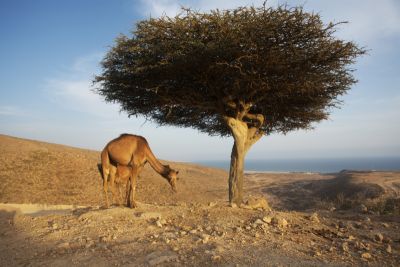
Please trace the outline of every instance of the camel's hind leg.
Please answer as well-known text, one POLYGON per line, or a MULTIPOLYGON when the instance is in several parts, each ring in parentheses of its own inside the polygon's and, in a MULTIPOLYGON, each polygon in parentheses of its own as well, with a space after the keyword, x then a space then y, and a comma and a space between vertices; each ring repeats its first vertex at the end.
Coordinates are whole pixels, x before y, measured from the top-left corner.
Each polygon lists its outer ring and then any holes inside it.
POLYGON ((104 167, 102 168, 103 176, 103 190, 105 195, 106 207, 107 208, 109 207, 108 190, 108 183, 109 169, 104 167))
POLYGON ((130 208, 134 208, 138 206, 137 205, 134 199, 135 197, 136 185, 137 181, 137 177, 139 172, 141 168, 136 166, 132 166, 131 177, 130 175, 129 182, 129 190, 128 199, 127 203, 130 208))

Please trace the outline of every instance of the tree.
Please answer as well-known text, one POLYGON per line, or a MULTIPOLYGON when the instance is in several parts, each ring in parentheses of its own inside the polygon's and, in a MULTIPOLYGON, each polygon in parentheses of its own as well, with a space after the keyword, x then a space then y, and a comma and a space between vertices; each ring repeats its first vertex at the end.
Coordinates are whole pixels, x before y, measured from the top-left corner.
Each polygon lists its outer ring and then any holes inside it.
POLYGON ((264 4, 261 8, 245 7, 224 11, 214 10, 207 14, 184 8, 181 14, 174 17, 163 16, 159 18, 152 18, 138 22, 130 37, 120 35, 102 62, 102 73, 94 79, 98 85, 97 92, 110 102, 116 102, 130 115, 140 115, 159 124, 193 128, 210 135, 233 136, 234 142, 232 150, 229 177, 229 201, 240 205, 243 200, 243 181, 244 159, 247 152, 262 136, 276 132, 284 134, 292 130, 313 128, 312 123, 327 119, 333 107, 339 107, 341 102, 338 97, 346 93, 355 82, 350 65, 366 51, 354 43, 338 39, 334 35, 337 24, 324 24, 318 14, 304 12, 301 7, 290 8, 286 6, 268 7, 264 4))

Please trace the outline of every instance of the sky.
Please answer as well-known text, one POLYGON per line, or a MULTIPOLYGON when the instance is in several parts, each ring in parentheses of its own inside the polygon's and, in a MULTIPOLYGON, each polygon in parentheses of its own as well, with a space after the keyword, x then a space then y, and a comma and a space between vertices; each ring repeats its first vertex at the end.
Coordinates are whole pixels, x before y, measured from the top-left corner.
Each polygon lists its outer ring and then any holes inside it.
MULTIPOLYGON (((169 0, 116 0, 112 1, 94 0, 47 1, 43 0, 1 0, 0 8, 0 133, 25 138, 97 150, 101 150, 107 142, 123 133, 131 133, 145 136, 158 158, 179 161, 228 160, 233 142, 232 138, 211 137, 188 128, 160 127, 139 117, 128 118, 116 104, 105 103, 101 97, 93 92, 92 79, 101 72, 100 61, 113 44, 116 37, 121 34, 129 35, 138 21, 162 15, 175 16, 182 6, 206 12, 213 9, 230 9, 240 6, 261 6, 264 1, 212 0, 187 1, 169 0)), ((368 54, 360 58, 352 67, 357 70, 353 73, 359 82, 341 99, 345 102, 340 109, 333 110, 329 120, 316 124, 314 130, 292 132, 285 135, 273 134, 262 138, 247 155, 247 159, 370 157, 400 156, 400 33, 400 0, 338 0, 334 1, 302 0, 298 1, 268 1, 267 5, 287 4, 291 6, 302 5, 306 11, 319 13, 324 22, 349 21, 340 26, 336 34, 338 38, 354 42, 368 50, 368 54)))

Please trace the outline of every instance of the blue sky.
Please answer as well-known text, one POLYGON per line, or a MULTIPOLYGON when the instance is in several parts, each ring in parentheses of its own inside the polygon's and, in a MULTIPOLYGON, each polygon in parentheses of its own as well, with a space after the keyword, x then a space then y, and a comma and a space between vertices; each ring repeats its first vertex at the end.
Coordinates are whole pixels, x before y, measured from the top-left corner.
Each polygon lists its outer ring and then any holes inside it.
MULTIPOLYGON (((119 34, 128 34, 138 20, 158 16, 162 14, 173 15, 177 13, 181 5, 204 11, 217 8, 226 9, 253 4, 259 7, 263 1, 210 0, 190 1, 160 0, 139 1, 125 0, 106 1, 96 0, 75 1, 13 0, 1 0, 0 8, 0 133, 15 136, 99 150, 110 140, 125 132, 139 134, 146 137, 156 155, 161 158, 178 161, 229 159, 232 142, 231 138, 210 137, 190 129, 159 127, 140 118, 127 118, 126 114, 120 113, 117 105, 106 103, 97 95, 92 92, 91 82, 95 74, 99 72, 99 62, 119 34)), ((351 40, 368 49, 368 55, 360 58, 355 66, 357 70, 354 74, 359 81, 343 99, 344 103, 341 109, 334 110, 329 120, 317 125, 314 131, 296 131, 285 136, 279 135, 266 136, 254 146, 248 155, 247 159, 357 157, 382 156, 400 156, 400 40, 400 2, 395 0, 369 1, 356 0, 350 1, 341 0, 335 1, 305 0, 286 2, 290 5, 304 5, 305 10, 318 12, 325 22, 334 21, 350 21, 340 27, 337 36, 347 40, 351 40)), ((284 1, 268 1, 270 6, 284 1)))

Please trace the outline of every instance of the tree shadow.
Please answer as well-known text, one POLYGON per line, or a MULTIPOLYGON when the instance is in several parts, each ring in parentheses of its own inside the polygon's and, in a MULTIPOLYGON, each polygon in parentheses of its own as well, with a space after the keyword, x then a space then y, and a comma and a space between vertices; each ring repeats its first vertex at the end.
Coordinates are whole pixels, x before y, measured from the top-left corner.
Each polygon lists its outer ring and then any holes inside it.
POLYGON ((325 208, 328 208, 336 205, 338 201, 356 201, 361 203, 367 199, 373 199, 381 196, 386 192, 383 188, 377 184, 361 182, 354 177, 367 172, 343 171, 333 174, 323 174, 327 176, 327 179, 311 180, 305 180, 290 182, 283 184, 273 184, 267 187, 261 189, 262 193, 269 195, 272 200, 274 208, 285 210, 301 211, 325 208), (330 176, 334 178, 329 179, 330 176))

